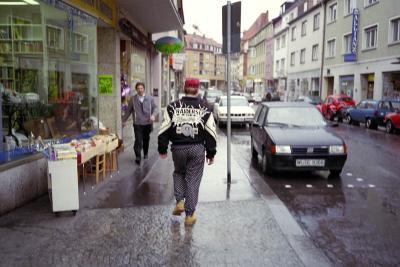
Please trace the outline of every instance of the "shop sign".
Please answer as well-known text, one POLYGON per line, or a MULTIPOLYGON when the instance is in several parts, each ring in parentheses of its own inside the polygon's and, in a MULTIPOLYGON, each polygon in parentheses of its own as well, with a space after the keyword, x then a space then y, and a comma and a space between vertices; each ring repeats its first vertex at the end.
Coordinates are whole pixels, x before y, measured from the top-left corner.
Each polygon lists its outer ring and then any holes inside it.
MULTIPOLYGON (((84 23, 93 25, 97 25, 97 19, 91 16, 85 12, 79 9, 69 5, 59 0, 42 0, 43 2, 56 8, 78 17, 81 19, 81 23, 84 23)), ((68 20, 67 24, 71 23, 68 20)))
POLYGON ((357 49, 358 35, 359 15, 359 9, 355 8, 353 10, 352 33, 351 48, 351 53, 347 54, 344 55, 344 61, 347 62, 352 62, 357 61, 357 49))
POLYGON ((173 54, 172 57, 173 59, 172 66, 174 70, 183 70, 183 67, 185 59, 185 54, 181 53, 177 53, 179 54, 173 54))
POLYGON ((133 40, 137 42, 141 45, 145 47, 148 47, 149 43, 148 38, 142 33, 128 20, 124 18, 119 20, 119 26, 121 30, 121 31, 133 40))
POLYGON ((111 95, 113 92, 113 76, 109 74, 104 74, 106 75, 98 75, 98 86, 99 94, 104 94, 111 95))

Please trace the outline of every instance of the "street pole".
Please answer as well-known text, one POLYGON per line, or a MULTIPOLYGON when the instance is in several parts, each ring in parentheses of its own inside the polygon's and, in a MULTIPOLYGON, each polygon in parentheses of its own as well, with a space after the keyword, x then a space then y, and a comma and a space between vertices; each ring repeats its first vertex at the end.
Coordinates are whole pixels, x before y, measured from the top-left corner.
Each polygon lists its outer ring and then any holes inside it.
POLYGON ((231 61, 231 25, 231 3, 229 0, 227 3, 227 120, 227 175, 227 182, 229 186, 231 183, 231 94, 230 89, 231 75, 230 71, 231 71, 230 61, 231 61))

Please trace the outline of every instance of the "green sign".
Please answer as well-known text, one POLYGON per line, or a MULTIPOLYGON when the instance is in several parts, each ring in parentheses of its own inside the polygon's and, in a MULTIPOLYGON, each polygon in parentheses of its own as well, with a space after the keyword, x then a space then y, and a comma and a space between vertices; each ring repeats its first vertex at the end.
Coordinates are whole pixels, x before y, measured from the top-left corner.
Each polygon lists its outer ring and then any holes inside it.
POLYGON ((112 94, 113 92, 113 76, 111 75, 98 75, 98 83, 99 93, 102 94, 112 94))

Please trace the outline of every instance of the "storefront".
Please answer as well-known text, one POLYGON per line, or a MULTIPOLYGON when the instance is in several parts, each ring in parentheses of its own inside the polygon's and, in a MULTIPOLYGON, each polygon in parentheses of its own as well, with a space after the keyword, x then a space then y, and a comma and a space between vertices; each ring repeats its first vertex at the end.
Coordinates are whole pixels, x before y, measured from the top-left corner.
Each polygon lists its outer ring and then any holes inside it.
POLYGON ((339 76, 339 78, 340 92, 352 97, 354 96, 354 75, 345 75, 343 76, 339 76))
POLYGON ((400 71, 396 72, 389 72, 383 73, 383 97, 386 98, 392 99, 396 99, 400 100, 400 71))
POLYGON ((50 139, 58 139, 64 136, 73 136, 98 127, 88 118, 97 117, 97 56, 96 52, 97 36, 97 19, 78 9, 59 1, 32 1, 33 4, 19 5, 1 5, 0 12, 0 87, 2 97, 2 133, 6 141, 1 148, 1 153, 0 163, 22 156, 33 140, 39 137, 43 140, 50 139))

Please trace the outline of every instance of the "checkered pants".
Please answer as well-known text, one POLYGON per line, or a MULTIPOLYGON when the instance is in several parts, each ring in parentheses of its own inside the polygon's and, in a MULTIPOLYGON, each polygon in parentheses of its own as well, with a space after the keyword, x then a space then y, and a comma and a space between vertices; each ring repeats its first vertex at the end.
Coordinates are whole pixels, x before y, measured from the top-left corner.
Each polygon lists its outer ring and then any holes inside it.
POLYGON ((177 201, 185 200, 185 211, 186 215, 190 215, 194 213, 197 204, 200 184, 202 178, 205 160, 205 148, 203 144, 195 144, 191 145, 184 145, 172 146, 171 150, 175 168, 173 175, 174 183, 174 194, 177 201))

